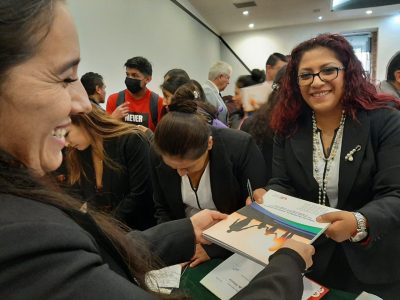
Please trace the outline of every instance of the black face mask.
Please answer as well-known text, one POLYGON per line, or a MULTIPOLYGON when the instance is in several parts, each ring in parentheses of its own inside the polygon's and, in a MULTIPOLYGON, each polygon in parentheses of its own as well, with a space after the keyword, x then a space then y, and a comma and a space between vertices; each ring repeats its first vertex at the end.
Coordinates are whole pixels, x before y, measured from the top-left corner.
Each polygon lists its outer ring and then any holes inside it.
POLYGON ((141 80, 137 79, 130 78, 126 77, 125 82, 125 84, 127 88, 131 93, 135 94, 141 91, 142 89, 141 84, 141 80))

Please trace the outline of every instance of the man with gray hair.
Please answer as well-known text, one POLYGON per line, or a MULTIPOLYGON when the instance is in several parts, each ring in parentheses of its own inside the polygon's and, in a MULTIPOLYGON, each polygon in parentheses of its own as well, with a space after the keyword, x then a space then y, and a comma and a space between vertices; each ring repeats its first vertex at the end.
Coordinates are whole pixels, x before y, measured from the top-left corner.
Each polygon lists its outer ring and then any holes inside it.
POLYGON ((217 61, 209 70, 208 79, 203 86, 204 91, 208 102, 216 108, 218 112, 218 119, 227 125, 228 123, 228 111, 226 106, 222 98, 220 93, 226 88, 229 83, 230 78, 232 73, 232 68, 228 63, 221 61, 217 61))

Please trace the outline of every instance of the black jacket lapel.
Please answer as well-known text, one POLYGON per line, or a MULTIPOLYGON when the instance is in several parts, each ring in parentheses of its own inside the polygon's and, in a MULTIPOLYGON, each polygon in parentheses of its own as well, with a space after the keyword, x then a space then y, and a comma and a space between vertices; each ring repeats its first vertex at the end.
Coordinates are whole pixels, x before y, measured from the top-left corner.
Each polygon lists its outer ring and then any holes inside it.
POLYGON ((313 149, 312 121, 311 116, 305 120, 304 126, 301 126, 291 140, 291 144, 292 150, 296 158, 302 167, 309 181, 310 185, 314 185, 317 190, 318 188, 317 183, 313 176, 313 155, 312 157, 313 149))
POLYGON ((230 213, 237 209, 238 204, 234 200, 240 192, 239 186, 235 177, 234 176, 232 163, 226 153, 228 153, 221 138, 215 130, 212 131, 214 141, 212 149, 210 151, 210 180, 213 202, 218 210, 225 213, 230 213))
POLYGON ((359 112, 357 116, 357 120, 353 120, 350 116, 346 118, 345 126, 343 135, 341 152, 340 163, 339 186, 339 198, 338 207, 342 207, 346 200, 351 190, 357 175, 364 156, 369 135, 370 129, 370 122, 365 112, 359 112), (352 156, 353 160, 346 159, 346 155, 358 146, 361 147, 359 151, 354 152, 352 156))

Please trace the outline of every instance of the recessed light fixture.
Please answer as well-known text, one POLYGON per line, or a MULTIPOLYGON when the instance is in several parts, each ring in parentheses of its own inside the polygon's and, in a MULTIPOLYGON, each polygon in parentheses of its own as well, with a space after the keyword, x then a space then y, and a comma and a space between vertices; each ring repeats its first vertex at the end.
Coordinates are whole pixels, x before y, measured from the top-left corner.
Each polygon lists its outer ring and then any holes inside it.
POLYGON ((322 20, 323 18, 324 17, 320 16, 319 15, 318 20, 322 20))
POLYGON ((249 11, 245 10, 247 11, 243 11, 242 14, 247 16, 248 14, 249 16, 249 11))
POLYGON ((251 23, 247 26, 250 28, 254 28, 254 23, 251 23))
POLYGON ((366 13, 367 14, 369 15, 372 14, 372 10, 367 10, 366 13))

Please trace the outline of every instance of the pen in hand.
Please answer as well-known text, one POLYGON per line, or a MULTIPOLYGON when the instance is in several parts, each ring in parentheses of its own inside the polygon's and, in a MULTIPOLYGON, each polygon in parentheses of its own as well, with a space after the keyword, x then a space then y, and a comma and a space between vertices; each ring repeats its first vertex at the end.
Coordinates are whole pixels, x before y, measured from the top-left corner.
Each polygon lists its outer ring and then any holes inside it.
POLYGON ((250 179, 248 179, 247 182, 247 186, 248 194, 251 200, 251 202, 252 202, 256 201, 254 199, 252 187, 250 181, 250 179))

